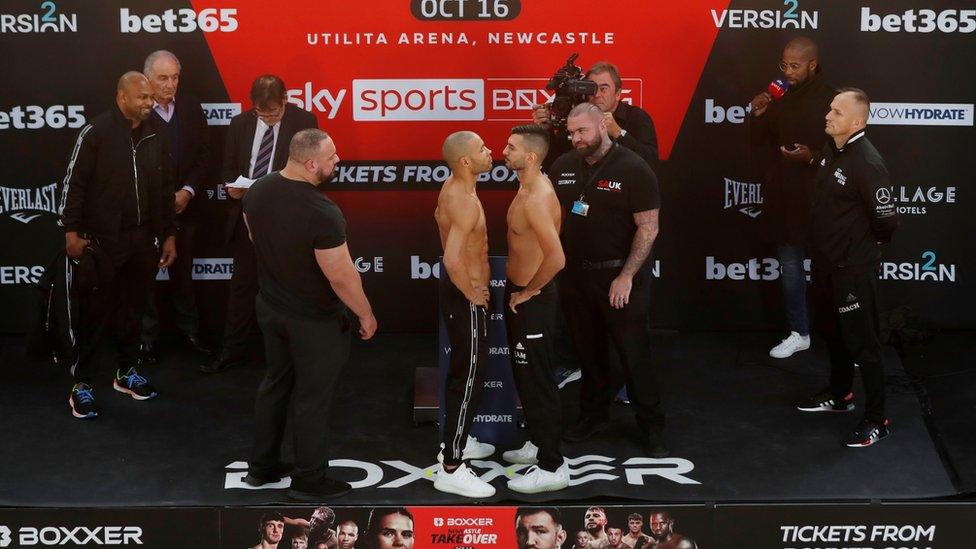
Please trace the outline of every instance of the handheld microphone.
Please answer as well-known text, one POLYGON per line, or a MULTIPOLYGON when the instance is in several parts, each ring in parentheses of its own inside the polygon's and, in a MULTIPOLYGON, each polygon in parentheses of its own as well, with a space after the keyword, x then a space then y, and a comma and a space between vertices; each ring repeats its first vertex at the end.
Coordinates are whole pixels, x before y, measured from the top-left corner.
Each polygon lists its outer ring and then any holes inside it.
POLYGON ((767 90, 773 100, 779 100, 790 88, 789 82, 782 78, 778 78, 769 83, 767 90))

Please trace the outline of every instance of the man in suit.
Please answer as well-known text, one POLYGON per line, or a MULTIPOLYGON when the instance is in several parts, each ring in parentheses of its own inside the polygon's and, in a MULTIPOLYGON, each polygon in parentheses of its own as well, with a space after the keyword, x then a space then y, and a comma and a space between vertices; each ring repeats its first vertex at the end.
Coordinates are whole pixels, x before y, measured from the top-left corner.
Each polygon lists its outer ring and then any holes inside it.
MULTIPOLYGON (((201 342, 199 332, 199 318, 192 283, 193 246, 196 229, 198 195, 204 192, 203 187, 208 168, 209 158, 206 120, 199 100, 182 92, 177 98, 177 92, 181 71, 181 64, 175 55, 165 50, 157 50, 146 58, 143 71, 152 86, 154 103, 151 117, 165 130, 170 144, 172 169, 176 177, 176 187, 174 195, 177 259, 168 270, 176 325, 190 347, 207 355, 211 351, 201 342)), ((143 319, 140 351, 142 360, 150 365, 157 362, 156 343, 159 333, 159 317, 154 297, 151 293, 143 319)))
MULTIPOLYGON (((233 118, 228 129, 222 169, 222 180, 227 183, 233 182, 240 176, 256 179, 274 171, 279 171, 287 164, 289 145, 294 134, 304 129, 317 128, 317 120, 312 114, 286 102, 286 86, 280 77, 273 75, 261 75, 253 82, 250 93, 253 108, 233 118)), ((245 189, 227 188, 228 194, 232 199, 225 235, 226 241, 233 246, 234 268, 229 292, 222 350, 213 362, 200 366, 203 373, 217 373, 244 362, 249 337, 256 328, 255 301, 258 291, 258 283, 256 257, 242 214, 241 200, 246 193, 245 189)))

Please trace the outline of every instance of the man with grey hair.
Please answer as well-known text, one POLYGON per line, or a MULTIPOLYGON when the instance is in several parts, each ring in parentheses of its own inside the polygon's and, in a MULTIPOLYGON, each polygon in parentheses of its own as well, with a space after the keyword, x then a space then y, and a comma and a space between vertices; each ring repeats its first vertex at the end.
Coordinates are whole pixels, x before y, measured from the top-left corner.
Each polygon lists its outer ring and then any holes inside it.
POLYGON ((266 373, 259 387, 255 407, 256 437, 246 483, 257 486, 277 481, 289 471, 280 461, 280 448, 287 416, 292 415, 295 455, 290 496, 303 501, 342 496, 351 489, 349 484, 328 477, 328 421, 333 393, 349 355, 351 327, 346 308, 358 318, 360 338, 368 341, 376 331, 377 323, 346 244, 346 223, 338 206, 317 189, 331 179, 339 159, 334 142, 324 131, 306 128, 291 139, 287 164, 283 169, 258 179, 243 198, 244 218, 257 258, 260 291, 256 299, 256 314, 265 345, 266 373))
POLYGON ((560 298, 570 337, 582 364, 581 419, 563 433, 564 440, 577 443, 607 428, 609 419, 609 406, 618 388, 620 374, 611 370, 610 344, 616 349, 642 437, 641 444, 651 457, 665 457, 668 453, 664 438, 664 417, 653 363, 650 359, 650 342, 647 326, 648 301, 641 297, 648 281, 643 266, 649 257, 658 232, 660 198, 656 176, 644 160, 634 152, 610 139, 605 118, 600 108, 586 102, 573 108, 566 122, 574 150, 558 158, 550 170, 563 209, 562 242, 566 260, 559 288, 560 298))
MULTIPOLYGON (((197 196, 203 193, 209 166, 209 149, 206 119, 199 100, 184 92, 177 94, 182 66, 174 54, 165 50, 158 50, 148 55, 144 64, 144 73, 151 85, 153 94, 153 108, 151 116, 165 132, 169 140, 171 151, 170 161, 176 180, 173 204, 175 215, 177 259, 168 270, 175 321, 178 329, 188 345, 199 352, 209 355, 210 349, 201 341, 199 317, 192 282, 193 249, 199 212, 197 196)), ((151 293, 142 322, 140 351, 143 362, 151 364, 157 362, 156 343, 159 333, 159 317, 154 297, 151 293)))

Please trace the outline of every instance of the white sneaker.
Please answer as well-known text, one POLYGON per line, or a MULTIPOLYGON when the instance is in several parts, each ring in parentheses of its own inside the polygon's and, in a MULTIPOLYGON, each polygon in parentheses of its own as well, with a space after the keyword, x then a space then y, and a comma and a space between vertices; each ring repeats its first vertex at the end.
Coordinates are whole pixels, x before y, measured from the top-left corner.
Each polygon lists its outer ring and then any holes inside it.
POLYGON ((434 484, 434 488, 439 491, 458 495, 471 498, 485 498, 493 496, 496 491, 494 487, 481 479, 463 463, 452 472, 446 472, 441 466, 441 470, 437 472, 434 484))
POLYGON ((538 447, 534 445, 531 441, 527 441, 522 447, 516 450, 511 450, 504 452, 502 456, 504 461, 515 464, 523 464, 534 465, 538 463, 537 454, 538 456, 538 447))
MULTIPOLYGON (((480 442, 474 437, 468 435, 465 446, 462 452, 462 460, 477 459, 483 459, 492 455, 495 451, 495 447, 490 444, 480 442)), ((441 443, 437 459, 439 463, 443 463, 443 454, 444 444, 441 443)))
POLYGON ((779 344, 770 350, 769 356, 773 358, 786 358, 791 356, 797 352, 809 349, 810 345, 810 335, 802 336, 798 333, 794 331, 779 344))
POLYGON ((536 466, 530 467, 524 475, 512 479, 507 482, 507 487, 511 490, 521 493, 530 494, 555 491, 567 488, 569 485, 570 476, 568 467, 565 463, 554 472, 546 471, 536 466))

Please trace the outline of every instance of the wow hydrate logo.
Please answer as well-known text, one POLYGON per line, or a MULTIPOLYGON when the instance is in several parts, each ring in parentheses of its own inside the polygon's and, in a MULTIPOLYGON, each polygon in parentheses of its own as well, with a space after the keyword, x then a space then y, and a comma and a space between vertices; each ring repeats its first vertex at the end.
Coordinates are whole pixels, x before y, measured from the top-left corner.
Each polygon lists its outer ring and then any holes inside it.
POLYGON ((871 103, 869 125, 906 125, 929 126, 974 126, 974 104, 918 103, 871 103))

